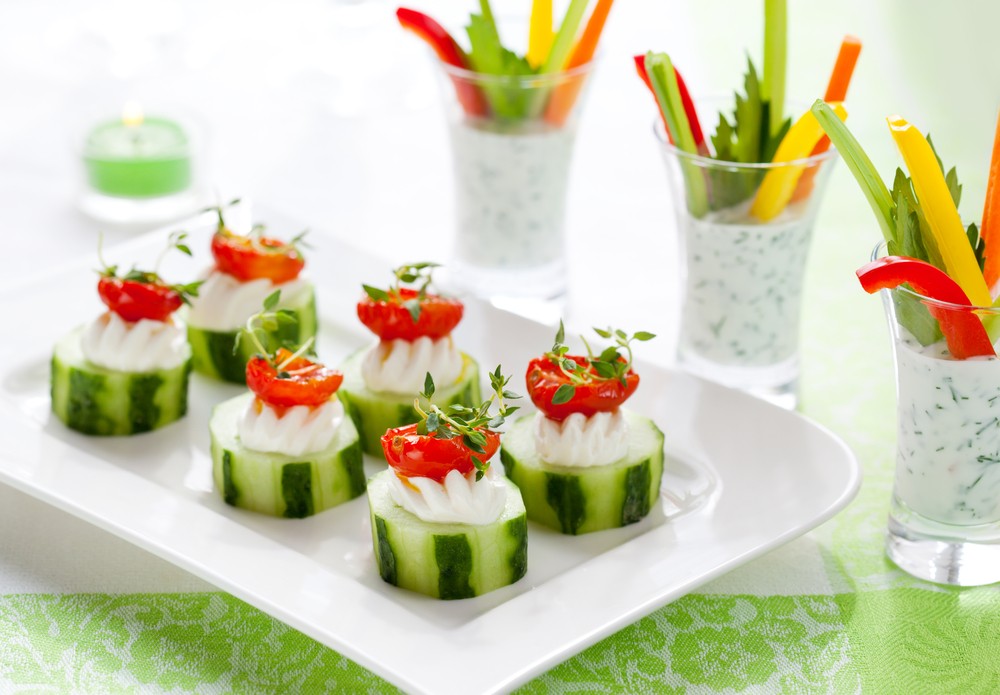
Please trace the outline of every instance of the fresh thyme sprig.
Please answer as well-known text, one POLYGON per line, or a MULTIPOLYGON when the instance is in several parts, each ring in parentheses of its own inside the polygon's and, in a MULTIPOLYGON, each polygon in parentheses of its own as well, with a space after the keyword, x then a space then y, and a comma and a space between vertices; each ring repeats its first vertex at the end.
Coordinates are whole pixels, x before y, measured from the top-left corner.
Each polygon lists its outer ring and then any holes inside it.
POLYGON ((190 305, 190 299, 198 296, 199 289, 204 281, 199 281, 188 283, 170 284, 164 281, 159 273, 159 269, 166 255, 171 251, 176 250, 190 257, 192 252, 185 242, 189 234, 182 231, 175 231, 169 235, 166 247, 159 253, 152 271, 137 269, 134 265, 123 275, 119 277, 117 264, 108 265, 103 256, 103 233, 98 236, 97 256, 102 268, 96 272, 103 277, 120 279, 145 284, 154 284, 167 287, 178 293, 184 303, 190 305))
POLYGON ((428 290, 432 282, 433 269, 440 265, 432 262, 421 262, 403 265, 393 270, 395 281, 386 291, 363 283, 362 288, 373 301, 399 302, 408 310, 414 323, 418 322, 421 311, 421 301, 427 297, 428 290), (410 285, 415 284, 417 293, 415 297, 400 302, 402 289, 404 284, 410 285))
POLYGON ((552 349, 544 355, 560 369, 570 382, 558 387, 552 399, 552 405, 558 405, 568 402, 574 397, 577 386, 602 381, 619 381, 623 386, 627 385, 627 377, 633 362, 633 353, 631 343, 636 340, 642 342, 655 338, 655 334, 645 331, 638 331, 630 336, 620 329, 601 329, 594 327, 594 331, 602 338, 614 340, 615 344, 607 347, 596 355, 584 337, 579 336, 587 349, 587 356, 582 364, 568 356, 569 347, 564 344, 565 336, 564 324, 560 323, 552 349), (621 354, 620 350, 625 350, 625 357, 621 354))
MULTIPOLYGON (((283 244, 275 245, 261 243, 261 239, 266 231, 266 225, 259 223, 255 223, 246 236, 257 250, 269 253, 284 253, 302 248, 311 249, 312 247, 305 239, 310 229, 305 229, 283 244)), ((217 217, 217 233, 239 237, 227 227, 224 217, 224 209, 239 204, 242 199, 236 198, 224 205, 220 204, 204 208, 201 213, 214 212, 217 217)))
POLYGON ((276 333, 280 327, 297 323, 296 313, 288 309, 276 309, 280 301, 281 289, 274 291, 264 299, 261 311, 249 317, 243 330, 238 333, 234 342, 233 355, 237 354, 242 340, 244 336, 252 342, 256 355, 264 358, 278 373, 278 378, 288 378, 289 374, 283 370, 289 364, 309 351, 314 341, 312 336, 288 357, 279 363, 276 357, 277 349, 273 352, 267 349, 264 344, 265 340, 276 333))
POLYGON ((493 393, 490 398, 474 408, 459 404, 450 405, 447 412, 429 401, 435 392, 434 380, 429 372, 425 376, 424 389, 419 396, 428 402, 426 408, 421 406, 419 398, 414 400, 414 407, 420 418, 417 430, 419 434, 432 436, 439 439, 452 439, 461 436, 463 444, 473 452, 472 461, 477 471, 476 480, 481 480, 490 465, 475 454, 484 455, 487 441, 483 431, 495 431, 504 424, 506 418, 518 410, 519 406, 509 406, 506 401, 521 399, 520 395, 505 388, 511 377, 503 375, 499 364, 489 376, 493 393), (490 412, 495 401, 499 405, 495 413, 490 412))

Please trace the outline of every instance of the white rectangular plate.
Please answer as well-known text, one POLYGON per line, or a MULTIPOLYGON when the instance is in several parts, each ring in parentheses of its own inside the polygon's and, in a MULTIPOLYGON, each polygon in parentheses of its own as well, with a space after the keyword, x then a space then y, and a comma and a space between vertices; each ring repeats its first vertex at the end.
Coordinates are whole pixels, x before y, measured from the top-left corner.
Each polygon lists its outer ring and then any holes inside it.
MULTIPOLYGON (((859 489, 860 472, 852 452, 834 435, 803 417, 688 375, 640 363, 642 385, 628 407, 654 419, 666 435, 668 460, 660 501, 646 520, 623 529, 570 538, 530 523, 528 573, 519 583, 479 598, 451 602, 437 601, 383 584, 374 565, 365 497, 305 520, 272 519, 226 506, 212 488, 206 421, 213 405, 242 391, 193 375, 188 417, 158 432, 120 439, 90 438, 67 430, 49 414, 48 369, 51 347, 59 336, 103 310, 97 299, 92 257, 29 283, 0 290, 7 336, 0 349, 0 480, 125 539, 201 577, 361 663, 409 692, 488 693, 509 690, 629 623, 735 567, 814 528, 844 507, 859 489)), ((334 240, 321 237, 309 259, 308 271, 317 285, 321 324, 320 357, 331 366, 370 340, 353 312, 362 281, 382 285, 389 277, 386 264, 334 240)), ((553 329, 471 300, 455 340, 487 369, 501 362, 521 394, 526 361, 551 345, 553 329)), ((174 258, 163 271, 168 278, 188 279, 208 263, 209 217, 190 222, 196 259, 174 258)), ((106 253, 110 263, 151 263, 167 236, 164 232, 146 235, 106 253)), ((300 228, 271 217, 265 221, 285 235, 300 228)), ((368 460, 369 475, 379 464, 368 460)))

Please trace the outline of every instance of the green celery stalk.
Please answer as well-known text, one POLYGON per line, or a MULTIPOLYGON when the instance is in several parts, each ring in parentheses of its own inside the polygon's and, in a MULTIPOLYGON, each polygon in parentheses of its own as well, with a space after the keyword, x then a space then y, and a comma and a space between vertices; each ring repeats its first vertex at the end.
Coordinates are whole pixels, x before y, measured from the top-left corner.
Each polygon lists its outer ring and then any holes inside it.
MULTIPOLYGON (((673 65, 667 54, 648 52, 645 61, 646 70, 675 145, 684 152, 695 155, 699 154, 681 98, 673 65)), ((700 168, 681 158, 681 166, 687 185, 689 211, 697 218, 703 217, 708 211, 708 200, 705 179, 700 168)))
POLYGON ((810 109, 838 151, 857 181, 876 216, 885 239, 890 244, 896 244, 895 204, 889 191, 872 162, 851 132, 827 104, 818 99, 810 109))
POLYGON ((782 126, 786 81, 787 45, 787 0, 765 0, 764 57, 763 64, 762 99, 769 104, 770 134, 775 135, 782 126))
POLYGON ((575 41, 579 28, 584 16, 589 0, 571 0, 570 4, 558 31, 554 39, 548 56, 539 72, 541 74, 560 72, 565 66, 575 41))

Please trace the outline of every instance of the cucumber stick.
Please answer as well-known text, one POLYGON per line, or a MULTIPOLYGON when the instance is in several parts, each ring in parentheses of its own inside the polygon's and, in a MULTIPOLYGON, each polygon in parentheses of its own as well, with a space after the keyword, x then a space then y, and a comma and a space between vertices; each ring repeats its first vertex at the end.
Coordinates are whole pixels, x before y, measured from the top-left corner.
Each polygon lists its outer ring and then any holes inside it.
POLYGON ((329 447, 321 451, 293 457, 271 452, 259 452, 245 448, 239 440, 237 424, 254 395, 247 393, 217 405, 210 420, 211 452, 215 485, 227 504, 270 515, 291 518, 308 517, 361 495, 365 490, 362 455, 356 431, 350 418, 344 417, 329 447))
POLYGON ((188 381, 191 368, 190 359, 171 369, 137 373, 107 369, 88 362, 83 355, 81 344, 82 328, 77 328, 59 341, 55 348, 51 364, 51 403, 54 414, 70 428, 86 434, 107 436, 128 435, 154 430, 173 422, 184 416, 187 410, 188 381))
POLYGON ((507 475, 520 489, 530 519, 566 534, 580 534, 624 526, 639 521, 647 515, 658 497, 664 464, 664 436, 652 421, 623 410, 629 430, 629 450, 627 456, 617 462, 602 466, 570 467, 549 465, 539 460, 534 443, 534 414, 519 418, 502 438, 501 459, 507 475))
MULTIPOLYGON (((414 423, 420 418, 412 406, 417 394, 399 394, 371 391, 366 386, 360 369, 367 348, 350 355, 340 368, 344 375, 344 381, 337 393, 354 422, 359 432, 364 453, 384 458, 381 440, 387 429, 414 423)), ((445 387, 439 385, 432 399, 433 403, 446 410, 448 405, 458 403, 473 407, 480 403, 479 365, 469 356, 462 352, 464 363, 458 383, 445 387)))
MULTIPOLYGON (((210 377, 239 384, 245 383, 245 366, 255 352, 252 341, 242 340, 234 355, 234 346, 239 330, 227 331, 215 331, 188 325, 187 333, 192 352, 194 371, 210 377)), ((276 345, 300 345, 311 337, 315 337, 318 325, 314 293, 311 287, 293 304, 280 303, 278 308, 291 310, 297 319, 293 322, 283 322, 278 330, 269 334, 276 345)))
POLYGON ((516 487, 506 480, 508 488, 506 505, 502 514, 495 522, 485 525, 425 522, 396 504, 391 497, 389 476, 396 474, 387 469, 368 481, 368 494, 375 558, 381 578, 391 584, 440 599, 457 599, 474 597, 513 583, 523 577, 527 568, 527 526, 524 505, 516 487))

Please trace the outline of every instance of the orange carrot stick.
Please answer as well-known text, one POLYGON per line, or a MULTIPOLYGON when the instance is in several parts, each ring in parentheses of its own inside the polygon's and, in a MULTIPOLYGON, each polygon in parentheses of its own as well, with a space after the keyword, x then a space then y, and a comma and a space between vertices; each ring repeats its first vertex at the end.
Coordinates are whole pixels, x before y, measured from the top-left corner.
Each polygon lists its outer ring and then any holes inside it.
MULTIPOLYGON (((593 59, 602 33, 614 0, 598 0, 571 54, 566 67, 570 70, 584 65, 593 59)), ((545 119, 554 125, 561 126, 568 117, 583 85, 585 76, 581 75, 570 78, 557 86, 554 90, 546 110, 545 119)))
MULTIPOLYGON (((846 98, 847 93, 862 46, 861 40, 848 34, 843 40, 823 100, 829 103, 836 102, 843 102, 846 98)), ((815 177, 819 170, 819 166, 814 166, 804 171, 790 202, 796 202, 808 197, 812 191, 815 177)), ((825 136, 816 144, 810 156, 815 156, 826 152, 831 144, 830 139, 825 136)))
POLYGON ((1000 276, 1000 114, 998 114, 997 128, 995 137, 983 215, 981 221, 980 233, 985 246, 984 278, 988 287, 992 290, 1000 276))

